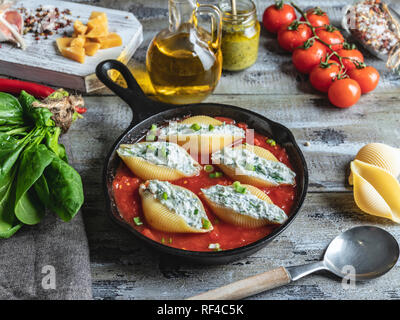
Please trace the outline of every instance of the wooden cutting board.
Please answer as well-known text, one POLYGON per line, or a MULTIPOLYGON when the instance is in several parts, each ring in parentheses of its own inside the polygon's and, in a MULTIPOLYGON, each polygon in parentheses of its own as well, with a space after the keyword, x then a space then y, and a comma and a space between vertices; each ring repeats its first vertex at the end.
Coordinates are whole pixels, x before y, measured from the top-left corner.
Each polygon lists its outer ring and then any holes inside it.
MULTIPOLYGON (((52 86, 74 89, 84 92, 90 92, 104 87, 94 74, 96 66, 102 61, 109 59, 117 59, 123 62, 127 63, 143 40, 142 26, 133 14, 125 11, 116 10, 70 2, 51 0, 26 0, 17 2, 14 8, 24 7, 28 9, 35 9, 41 5, 57 7, 61 11, 68 9, 72 12, 70 18, 74 21, 78 19, 86 24, 92 11, 98 11, 107 13, 109 24, 109 31, 118 33, 124 42, 122 46, 98 51, 94 57, 87 57, 84 64, 63 57, 57 49, 55 40, 64 32, 50 36, 46 39, 36 40, 31 32, 23 36, 27 44, 26 50, 22 50, 12 44, 2 43, 0 50, 0 74, 25 80, 48 84, 52 86)), ((74 31, 72 26, 62 29, 70 35, 74 31)))

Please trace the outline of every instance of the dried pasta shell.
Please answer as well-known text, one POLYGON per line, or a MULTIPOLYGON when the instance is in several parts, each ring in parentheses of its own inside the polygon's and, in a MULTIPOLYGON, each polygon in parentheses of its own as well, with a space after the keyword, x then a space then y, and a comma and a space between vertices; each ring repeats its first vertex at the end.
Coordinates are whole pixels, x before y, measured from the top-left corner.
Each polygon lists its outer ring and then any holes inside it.
MULTIPOLYGON (((149 225, 155 229, 166 232, 177 233, 205 233, 209 232, 213 230, 212 224, 209 229, 200 229, 194 228, 187 224, 185 220, 180 216, 170 210, 159 201, 153 197, 150 193, 144 192, 140 187, 139 192, 142 202, 142 207, 144 215, 146 220, 149 225)), ((175 186, 175 187, 186 190, 191 191, 185 188, 179 186, 175 186)), ((200 203, 201 203, 200 199, 193 193, 193 197, 197 198, 200 203)))
MULTIPOLYGON (((272 187, 277 185, 269 181, 264 180, 257 177, 248 176, 243 174, 237 174, 235 168, 232 168, 226 165, 221 163, 222 164, 216 164, 224 173, 232 179, 240 182, 243 184, 250 184, 259 187, 272 187)), ((234 148, 240 148, 248 150, 254 153, 259 157, 264 158, 271 161, 279 161, 272 153, 264 148, 257 146, 245 144, 238 146, 234 148)))
MULTIPOLYGON (((390 172, 394 177, 398 177, 400 173, 400 150, 392 147, 388 145, 380 143, 370 143, 361 148, 354 159, 359 160, 369 164, 377 166, 390 172)), ((352 185, 353 183, 353 176, 350 172, 349 180, 349 184, 352 185)))
MULTIPOLYGON (((257 219, 237 212, 232 209, 224 207, 214 202, 209 199, 204 195, 204 199, 211 209, 219 218, 227 223, 237 226, 241 227, 250 228, 255 228, 271 224, 271 222, 265 219, 257 219)), ((255 187, 250 185, 242 184, 243 188, 244 187, 252 194, 264 201, 271 204, 273 203, 269 197, 265 193, 259 189, 255 187)))
MULTIPOLYGON (((140 157, 123 155, 119 153, 120 158, 123 160, 126 165, 135 175, 144 180, 151 180, 155 179, 164 181, 167 180, 174 181, 185 177, 189 177, 197 175, 200 171, 202 167, 198 162, 194 161, 195 166, 198 170, 192 175, 188 175, 181 171, 176 169, 167 167, 168 166, 154 164, 140 157)), ((186 150, 180 147, 182 153, 187 154, 186 150)), ((121 148, 128 145, 121 145, 121 148)))
POLYGON ((357 205, 361 210, 369 214, 390 219, 400 224, 400 185, 396 178, 390 174, 387 170, 381 168, 355 159, 351 164, 351 170, 353 174, 354 192, 354 198, 357 205))
POLYGON ((199 116, 195 116, 187 118, 180 122, 180 123, 185 124, 193 124, 197 123, 200 124, 211 125, 209 124, 216 126, 222 125, 222 122, 214 118, 208 116, 200 115, 199 116))

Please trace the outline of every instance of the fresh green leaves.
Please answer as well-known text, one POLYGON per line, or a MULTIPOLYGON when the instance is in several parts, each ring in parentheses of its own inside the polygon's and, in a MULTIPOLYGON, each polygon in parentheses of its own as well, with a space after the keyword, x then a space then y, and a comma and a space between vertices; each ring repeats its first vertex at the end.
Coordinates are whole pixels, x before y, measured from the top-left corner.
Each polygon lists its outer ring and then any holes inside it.
POLYGON ((32 187, 35 183, 42 175, 46 167, 53 161, 54 153, 48 150, 46 146, 42 144, 34 145, 25 150, 22 154, 18 171, 16 192, 15 209, 15 214, 19 221, 30 225, 37 224, 41 220, 45 213, 44 206, 39 199, 35 191, 32 187), (32 188, 31 192, 28 191, 32 188))
POLYGON ((58 142, 62 130, 56 126, 51 118, 53 114, 46 108, 31 106, 37 99, 22 90, 19 100, 9 95, 0 93, 0 238, 8 238, 17 232, 23 224, 33 225, 39 223, 45 214, 46 208, 53 210, 63 221, 69 221, 76 215, 83 203, 84 199, 81 177, 67 162, 67 158, 64 146, 58 142))
POLYGON ((82 181, 80 175, 69 165, 64 161, 55 156, 49 166, 45 169, 44 174, 48 185, 49 195, 48 207, 58 215, 63 221, 69 221, 76 215, 83 203, 84 199, 82 181))
POLYGON ((11 95, 6 93, 0 92, 0 126, 7 125, 21 125, 24 123, 23 114, 23 110, 20 104, 16 98, 11 95))

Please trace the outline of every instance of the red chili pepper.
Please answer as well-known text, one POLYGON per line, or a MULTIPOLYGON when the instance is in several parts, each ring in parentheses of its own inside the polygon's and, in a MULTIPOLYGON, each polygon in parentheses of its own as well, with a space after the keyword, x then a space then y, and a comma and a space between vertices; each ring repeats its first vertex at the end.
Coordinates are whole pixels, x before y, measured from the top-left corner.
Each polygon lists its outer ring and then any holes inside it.
POLYGON ((84 114, 87 110, 87 108, 83 107, 77 107, 76 105, 75 110, 75 111, 79 113, 80 114, 84 114))
POLYGON ((19 94, 23 90, 32 95, 36 98, 46 98, 56 90, 46 86, 24 81, 8 79, 0 78, 0 92, 5 92, 13 94, 19 94))

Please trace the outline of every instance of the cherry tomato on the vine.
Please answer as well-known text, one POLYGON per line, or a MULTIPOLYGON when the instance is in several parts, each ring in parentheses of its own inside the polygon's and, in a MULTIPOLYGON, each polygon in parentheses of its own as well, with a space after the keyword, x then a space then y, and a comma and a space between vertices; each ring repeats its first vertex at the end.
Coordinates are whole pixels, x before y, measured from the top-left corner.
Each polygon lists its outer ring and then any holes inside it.
POLYGON ((284 49, 291 52, 296 48, 302 45, 307 40, 312 36, 312 32, 309 26, 296 20, 291 23, 284 26, 279 29, 278 33, 278 37, 277 37, 279 45, 284 49))
POLYGON ((288 4, 284 4, 283 1, 278 1, 273 5, 269 6, 264 12, 263 17, 263 25, 269 32, 273 33, 277 33, 280 28, 285 25, 292 22, 296 19, 296 14, 294 8, 288 4))
POLYGON ((361 89, 359 85, 355 80, 348 78, 344 78, 340 79, 336 79, 331 85, 328 90, 328 97, 330 102, 337 107, 342 108, 347 108, 355 104, 359 99, 361 95, 361 89))
MULTIPOLYGON (((349 71, 355 68, 356 68, 357 62, 360 63, 364 62, 364 58, 362 53, 353 46, 352 46, 345 44, 343 48, 337 51, 337 54, 342 57, 342 61, 343 65, 347 71, 349 71)), ((339 60, 335 54, 332 58, 337 61, 339 61, 339 60)))
POLYGON ((329 88, 340 71, 340 66, 336 61, 332 60, 328 60, 327 62, 322 62, 314 67, 311 72, 309 79, 312 86, 319 91, 324 92, 328 92, 329 88))
POLYGON ((344 37, 343 36, 338 29, 330 25, 328 25, 322 28, 318 28, 316 31, 317 36, 324 42, 327 44, 331 45, 332 50, 336 51, 340 50, 343 46, 344 41, 344 37))
POLYGON ((379 73, 374 67, 370 66, 362 66, 359 68, 355 68, 351 70, 347 73, 351 79, 357 81, 361 89, 361 93, 366 93, 371 91, 375 89, 378 84, 380 76, 379 73))
POLYGON ((327 47, 323 44, 315 39, 311 38, 305 42, 303 46, 295 49, 292 55, 292 60, 294 65, 299 72, 307 74, 310 73, 313 68, 320 63, 322 59, 326 56, 326 52, 327 47))
MULTIPOLYGON (((313 27, 320 27, 331 24, 328 15, 322 10, 318 7, 316 7, 306 11, 306 16, 308 20, 313 27)), ((303 17, 299 20, 304 21, 305 21, 304 17, 303 17)))

